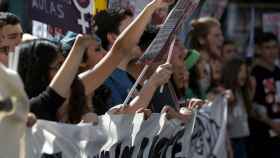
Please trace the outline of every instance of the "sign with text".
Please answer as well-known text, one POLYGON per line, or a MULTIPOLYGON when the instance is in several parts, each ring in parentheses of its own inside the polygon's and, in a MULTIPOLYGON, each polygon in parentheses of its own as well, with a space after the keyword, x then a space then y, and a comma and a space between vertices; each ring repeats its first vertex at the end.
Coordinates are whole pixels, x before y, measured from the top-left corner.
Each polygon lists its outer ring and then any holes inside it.
POLYGON ((153 114, 148 120, 144 120, 143 114, 129 115, 116 115, 106 114, 100 117, 97 125, 88 124, 80 125, 70 125, 40 120, 32 129, 27 131, 27 157, 30 158, 109 158, 167 158, 178 157, 185 158, 187 154, 191 135, 191 131, 194 121, 194 116, 186 126, 181 126, 180 123, 174 120, 166 120, 165 114, 153 114))
POLYGON ((180 30, 183 23, 186 19, 186 18, 190 18, 192 14, 193 14, 199 3, 199 0, 179 0, 169 14, 165 22, 157 35, 145 52, 144 55, 138 60, 141 62, 148 64, 152 63, 155 60, 160 60, 165 52, 167 52, 168 49, 171 43, 171 42, 175 36, 180 30))
POLYGON ((98 117, 98 125, 87 124, 73 125, 44 121, 40 120, 32 129, 28 129, 26 133, 26 153, 28 158, 118 158, 171 158, 175 157, 186 158, 227 158, 225 133, 227 120, 227 100, 222 96, 218 96, 214 101, 197 112, 196 110, 186 125, 182 126, 178 120, 167 120, 164 114, 152 114, 146 121, 143 114, 129 115, 118 115, 106 114, 98 117))
POLYGON ((93 9, 93 2, 90 0, 28 0, 28 6, 29 14, 32 20, 36 20, 56 27, 59 27, 66 30, 70 30, 74 32, 83 33, 91 32, 90 31, 90 21, 93 9))

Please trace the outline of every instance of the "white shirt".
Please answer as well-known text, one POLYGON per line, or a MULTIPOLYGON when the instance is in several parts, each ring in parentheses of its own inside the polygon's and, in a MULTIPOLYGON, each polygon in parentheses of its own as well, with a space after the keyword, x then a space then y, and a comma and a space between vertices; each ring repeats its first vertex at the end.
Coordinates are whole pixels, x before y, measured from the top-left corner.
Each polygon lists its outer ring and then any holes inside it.
POLYGON ((3 112, 0 111, 1 115, 0 120, 0 141, 1 139, 0 148, 0 158, 24 158, 25 153, 24 152, 25 148, 24 147, 24 138, 26 126, 27 114, 29 110, 28 99, 25 93, 24 88, 22 82, 16 72, 13 71, 6 68, 0 63, 0 100, 9 98, 13 98, 13 104, 14 110, 10 113, 3 112))

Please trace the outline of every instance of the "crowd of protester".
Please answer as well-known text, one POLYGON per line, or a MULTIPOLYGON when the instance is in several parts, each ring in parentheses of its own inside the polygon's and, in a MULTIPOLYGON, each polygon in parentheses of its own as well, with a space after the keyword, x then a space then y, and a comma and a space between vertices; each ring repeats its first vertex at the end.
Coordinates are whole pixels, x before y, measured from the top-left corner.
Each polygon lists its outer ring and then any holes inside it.
POLYGON ((181 40, 176 39, 171 63, 165 63, 167 52, 163 60, 154 62, 149 68, 141 81, 128 105, 123 109, 121 105, 125 100, 129 92, 145 65, 137 62, 139 57, 144 53, 157 34, 158 29, 149 29, 148 25, 154 12, 158 9, 168 7, 169 3, 158 0, 153 0, 134 20, 132 11, 126 9, 102 11, 93 16, 95 36, 77 34, 69 31, 63 39, 59 40, 42 39, 26 35, 22 30, 19 18, 10 12, 0 12, 0 63, 9 66, 9 55, 14 53, 19 55, 17 71, 23 82, 25 90, 30 102, 30 112, 28 116, 28 125, 32 125, 37 119, 42 119, 66 123, 75 124, 82 122, 94 122, 98 116, 107 112, 124 113, 133 113, 137 111, 149 109, 152 113, 159 113, 164 109, 174 110, 170 115, 177 117, 187 122, 186 113, 180 113, 180 108, 185 107, 193 101, 195 105, 200 106, 207 101, 212 101, 218 94, 226 94, 228 99, 228 121, 227 125, 228 151, 230 157, 234 158, 279 157, 280 137, 280 63, 279 44, 276 36, 269 32, 262 32, 255 37, 255 56, 248 62, 244 51, 239 53, 234 41, 224 39, 220 22, 216 19, 209 17, 203 17, 192 21, 192 28, 188 36, 190 40, 190 45, 187 49, 181 40), (192 49, 198 50, 200 58, 193 64, 186 63, 192 49), (165 84, 163 92, 160 92, 159 87, 165 84))

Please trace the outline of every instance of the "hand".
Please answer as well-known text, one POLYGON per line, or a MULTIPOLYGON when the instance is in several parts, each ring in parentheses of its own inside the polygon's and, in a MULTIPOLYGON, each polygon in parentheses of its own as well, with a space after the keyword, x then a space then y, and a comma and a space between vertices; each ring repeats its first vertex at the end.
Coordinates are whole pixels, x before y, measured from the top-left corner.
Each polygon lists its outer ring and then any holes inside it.
POLYGON ((136 113, 143 113, 144 115, 144 119, 146 120, 151 116, 152 112, 150 109, 142 108, 138 110, 137 109, 136 113))
POLYGON ((94 37, 90 35, 86 35, 78 34, 76 38, 74 46, 75 45, 76 45, 83 49, 85 49, 89 47, 91 45, 97 45, 97 41, 96 41, 95 37, 94 37))
POLYGON ((139 109, 135 111, 130 110, 128 106, 124 107, 121 105, 117 105, 117 107, 114 107, 109 110, 112 113, 116 115, 124 114, 128 114, 143 113, 144 115, 144 119, 146 120, 151 116, 152 112, 150 109, 142 108, 139 109))
POLYGON ((29 128, 33 127, 33 126, 37 121, 37 120, 36 116, 32 113, 28 113, 26 126, 29 128))
POLYGON ((153 0, 151 3, 158 9, 162 8, 166 8, 167 7, 175 2, 175 0, 153 0))
POLYGON ((187 123, 187 122, 190 118, 192 114, 191 112, 187 112, 182 110, 179 111, 181 112, 177 112, 176 110, 169 106, 164 106, 164 107, 161 112, 162 113, 166 113, 166 118, 169 119, 177 119, 181 121, 183 125, 187 123))
POLYGON ((191 110, 195 109, 200 108, 208 102, 200 99, 194 98, 191 99, 186 102, 186 107, 190 110, 191 110))
POLYGON ((170 64, 162 64, 164 65, 160 65, 153 74, 150 79, 150 82, 154 83, 157 87, 164 84, 168 82, 171 76, 172 72, 172 65, 170 64))
POLYGON ((80 122, 85 123, 90 123, 97 124, 98 122, 98 117, 95 113, 89 112, 91 113, 86 113, 86 114, 82 116, 82 121, 80 122))
POLYGON ((235 105, 236 101, 236 99, 232 91, 230 90, 225 90, 223 93, 227 99, 228 101, 228 105, 235 105))
POLYGON ((137 111, 131 111, 129 107, 130 106, 123 106, 123 104, 118 104, 120 105, 117 105, 113 107, 110 109, 109 108, 109 112, 116 115, 127 114, 133 114, 137 111))

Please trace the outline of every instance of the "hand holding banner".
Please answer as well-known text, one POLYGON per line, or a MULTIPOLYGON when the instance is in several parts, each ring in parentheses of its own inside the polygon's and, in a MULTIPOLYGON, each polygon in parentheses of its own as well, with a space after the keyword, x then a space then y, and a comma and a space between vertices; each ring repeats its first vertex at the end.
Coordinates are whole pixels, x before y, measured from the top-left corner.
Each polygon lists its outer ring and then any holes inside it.
POLYGON ((156 37, 140 59, 139 61, 148 64, 152 63, 155 60, 159 60, 162 56, 163 52, 164 54, 166 49, 163 48, 168 48, 171 43, 171 42, 174 37, 179 31, 182 25, 182 24, 186 19, 187 16, 189 19, 194 12, 198 5, 199 1, 200 0, 179 0, 168 16, 163 26, 160 30, 156 37))

